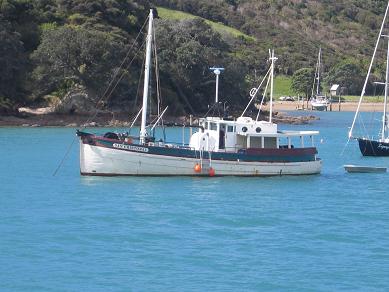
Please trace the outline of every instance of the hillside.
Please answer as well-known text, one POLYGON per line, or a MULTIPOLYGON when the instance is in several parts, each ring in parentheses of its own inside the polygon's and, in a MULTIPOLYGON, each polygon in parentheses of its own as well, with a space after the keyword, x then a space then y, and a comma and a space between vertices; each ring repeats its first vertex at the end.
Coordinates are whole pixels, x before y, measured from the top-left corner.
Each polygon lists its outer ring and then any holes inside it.
MULTIPOLYGON (((99 102, 100 106, 107 110, 123 110, 134 112, 139 110, 142 91, 138 85, 143 64, 144 33, 138 34, 145 22, 150 6, 158 7, 160 19, 155 22, 161 85, 160 91, 165 103, 169 104, 170 114, 198 113, 206 111, 212 102, 214 93, 214 76, 208 68, 215 65, 225 67, 219 92, 232 108, 241 107, 246 103, 247 93, 255 83, 253 79, 258 78, 266 72, 269 48, 274 48, 278 59, 276 66, 276 96, 292 94, 290 86, 294 74, 302 69, 309 74, 315 63, 319 47, 323 48, 323 82, 340 84, 350 94, 358 95, 386 4, 385 1, 361 0, 213 0, 69 0, 0 0, 0 111, 13 113, 18 106, 69 103, 68 111, 78 111, 72 108, 72 95, 89 100, 86 104, 99 102)), ((381 79, 383 68, 378 68, 373 71, 375 79, 381 79)), ((156 96, 157 88, 152 88, 151 95, 156 96)), ((372 93, 372 84, 368 85, 367 92, 372 93)), ((304 80, 314 80, 310 75, 304 80)))
POLYGON ((376 1, 372 0, 360 1, 344 0, 340 1, 332 0, 265 0, 261 1, 253 0, 223 0, 209 1, 201 0, 197 1, 179 0, 154 0, 156 4, 190 13, 213 21, 220 22, 235 28, 257 39, 257 47, 266 50, 273 46, 281 57, 279 62, 280 70, 287 74, 292 74, 297 68, 312 66, 315 62, 318 49, 321 45, 323 51, 326 69, 332 66, 341 59, 358 57, 366 60, 371 53, 374 42, 386 5, 386 1, 376 1))

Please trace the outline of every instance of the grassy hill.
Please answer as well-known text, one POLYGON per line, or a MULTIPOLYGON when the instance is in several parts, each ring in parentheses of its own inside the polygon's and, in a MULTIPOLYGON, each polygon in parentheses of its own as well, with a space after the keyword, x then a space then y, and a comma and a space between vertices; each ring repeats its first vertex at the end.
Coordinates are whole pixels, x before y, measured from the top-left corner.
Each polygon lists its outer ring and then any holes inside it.
POLYGON ((275 76, 274 81, 274 94, 275 98, 279 98, 281 96, 291 96, 296 95, 291 91, 290 87, 291 83, 291 77, 283 75, 279 76, 275 76))
POLYGON ((197 17, 204 19, 206 23, 210 25, 214 30, 222 34, 228 34, 235 37, 240 37, 245 39, 251 41, 255 40, 255 38, 246 34, 235 28, 227 26, 222 23, 209 20, 203 18, 192 14, 176 10, 166 8, 158 6, 157 8, 158 12, 160 18, 165 19, 178 20, 189 19, 197 17))

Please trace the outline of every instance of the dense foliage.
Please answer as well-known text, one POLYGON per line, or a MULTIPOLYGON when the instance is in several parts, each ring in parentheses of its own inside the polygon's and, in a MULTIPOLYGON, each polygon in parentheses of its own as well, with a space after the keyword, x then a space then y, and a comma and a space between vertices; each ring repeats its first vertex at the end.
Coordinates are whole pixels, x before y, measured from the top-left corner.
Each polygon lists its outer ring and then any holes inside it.
POLYGON ((0 19, 0 102, 8 107, 11 105, 10 98, 15 97, 17 93, 21 91, 20 87, 20 83, 22 80, 22 70, 24 66, 23 53, 23 46, 20 35, 16 32, 12 30, 11 24, 3 19, 0 19))
MULTIPOLYGON (((105 105, 109 107, 126 107, 138 111, 141 92, 138 87, 139 77, 142 71, 144 34, 135 40, 146 19, 150 5, 158 5, 187 12, 240 30, 254 38, 238 37, 217 32, 200 18, 179 20, 160 19, 156 21, 158 49, 162 95, 170 106, 171 113, 204 112, 212 102, 214 94, 214 76, 208 68, 212 66, 227 67, 221 78, 221 96, 232 105, 243 105, 245 96, 254 76, 264 74, 267 66, 266 61, 268 49, 274 47, 278 58, 276 73, 294 76, 293 89, 296 93, 305 94, 310 87, 307 83, 312 70, 299 68, 313 68, 319 46, 323 47, 324 74, 328 83, 339 83, 351 94, 359 94, 380 22, 387 1, 283 0, 195 0, 0 0, 0 108, 9 109, 16 105, 41 101, 43 96, 50 94, 62 98, 73 86, 82 86, 92 99, 102 97, 109 87, 109 82, 116 77, 117 88, 107 99, 105 105), (125 63, 121 63, 133 43, 134 47, 125 63)), ((374 71, 377 80, 382 78, 382 67, 374 71)), ((157 93, 154 87, 151 94, 157 93)))
POLYGON ((345 0, 341 1, 333 0, 320 1, 316 0, 217 0, 213 1, 203 0, 152 0, 156 4, 184 11, 237 28, 250 35, 256 37, 259 41, 256 45, 266 51, 270 46, 276 47, 278 55, 283 56, 279 61, 283 73, 291 74, 299 68, 312 66, 320 46, 323 48, 324 57, 327 61, 326 66, 330 67, 337 62, 339 58, 346 56, 365 56, 369 54, 386 7, 387 1, 359 0, 345 0))
POLYGON ((353 61, 346 60, 334 66, 329 72, 326 81, 330 84, 338 83, 345 90, 344 94, 357 95, 361 93, 362 88, 361 84, 363 84, 364 80, 364 76, 366 73, 361 70, 361 66, 357 62, 353 61))
POLYGON ((39 89, 45 93, 49 93, 59 87, 65 82, 81 85, 91 90, 95 90, 102 93, 119 62, 124 56, 124 46, 121 42, 110 39, 108 35, 98 31, 81 28, 74 28, 70 26, 63 26, 58 28, 47 30, 42 34, 42 39, 39 46, 31 56, 37 65, 33 73, 35 78, 39 83, 39 89))
MULTIPOLYGON (((101 96, 126 52, 132 43, 146 19, 149 7, 149 0, 101 0, 97 1, 89 0, 0 0, 0 47, 2 51, 0 58, 0 103, 4 106, 6 100, 7 105, 39 100, 43 95, 51 93, 62 97, 73 85, 81 85, 87 90, 91 97, 101 96)), ((138 57, 131 72, 120 72, 126 75, 119 83, 119 89, 115 93, 119 99, 125 94, 135 93, 136 89, 135 80, 139 77, 141 59, 138 57)))
POLYGON ((225 66, 227 74, 222 74, 220 90, 220 95, 231 103, 239 102, 240 97, 246 92, 245 83, 246 70, 244 66, 229 55, 230 48, 228 44, 223 40, 219 34, 212 30, 210 26, 200 19, 191 19, 193 20, 182 21, 178 23, 169 21, 159 21, 158 24, 157 36, 160 49, 159 59, 161 65, 162 79, 162 83, 173 91, 165 95, 171 98, 178 94, 179 104, 182 104, 194 112, 204 111, 214 100, 214 94, 215 88, 214 81, 215 77, 209 69, 209 67, 216 66, 225 66))
MULTIPOLYGON (((234 27, 256 38, 257 41, 251 44, 239 47, 237 54, 244 54, 255 51, 259 60, 264 61, 263 52, 274 46, 279 57, 277 64, 277 73, 291 76, 301 68, 314 68, 319 47, 323 48, 324 75, 328 76, 325 81, 342 84, 346 84, 346 90, 351 94, 357 94, 363 83, 360 78, 361 72, 366 73, 368 64, 387 3, 387 1, 359 0, 327 0, 323 1, 313 0, 217 0, 213 1, 203 0, 152 0, 158 5, 187 12, 234 27), (359 60, 346 70, 354 71, 347 76, 354 74, 358 77, 347 83, 339 74, 335 74, 336 77, 329 77, 334 71, 338 67, 350 58, 359 60)), ((259 69, 259 64, 255 64, 246 60, 255 61, 255 58, 245 55, 245 61, 252 76, 254 69, 259 69)))

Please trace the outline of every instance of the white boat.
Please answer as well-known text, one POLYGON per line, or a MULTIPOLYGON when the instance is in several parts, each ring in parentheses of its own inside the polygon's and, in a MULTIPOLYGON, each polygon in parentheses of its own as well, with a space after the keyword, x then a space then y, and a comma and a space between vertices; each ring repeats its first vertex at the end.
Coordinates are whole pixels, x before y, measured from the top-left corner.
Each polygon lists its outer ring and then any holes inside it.
POLYGON ((350 173, 382 173, 387 171, 387 168, 385 167, 364 166, 357 165, 344 165, 345 170, 350 173))
POLYGON ((320 86, 321 68, 322 64, 321 59, 322 51, 320 47, 316 67, 314 80, 312 88, 311 101, 310 101, 312 109, 322 111, 327 110, 331 102, 326 96, 321 94, 320 91, 320 86), (316 88, 316 94, 314 94, 315 86, 316 88))
POLYGON ((327 110, 330 104, 330 102, 326 96, 318 95, 317 95, 312 99, 311 100, 311 105, 312 109, 319 110, 317 111, 322 111, 327 110))
POLYGON ((387 6, 375 47, 368 71, 356 111, 349 133, 349 139, 353 139, 358 140, 359 148, 363 156, 389 156, 389 134, 388 130, 389 122, 389 118, 387 113, 387 109, 389 86, 389 31, 384 32, 385 26, 387 20, 389 8, 389 1, 387 6), (384 99, 381 118, 381 124, 380 135, 377 137, 373 137, 366 132, 366 128, 364 125, 360 128, 364 129, 364 133, 355 134, 354 132, 357 120, 361 122, 362 118, 360 115, 360 107, 364 97, 366 88, 369 80, 379 46, 381 39, 385 39, 387 43, 386 62, 386 74, 384 82, 375 82, 376 84, 384 86, 384 99))
MULTIPOLYGON (((191 137, 188 145, 167 143, 163 141, 157 142, 150 135, 156 124, 148 131, 146 125, 146 116, 148 101, 148 89, 153 23, 153 11, 150 10, 146 51, 145 74, 141 127, 139 137, 135 137, 116 133, 107 133, 103 135, 97 135, 83 131, 77 131, 80 141, 80 169, 81 175, 89 175, 110 176, 117 175, 196 176, 232 175, 237 176, 303 175, 321 173, 322 162, 317 156, 317 150, 314 145, 314 136, 318 135, 318 131, 285 131, 279 130, 277 124, 272 122, 273 84, 274 63, 277 59, 273 51, 270 57, 271 65, 266 75, 259 86, 250 91, 251 99, 242 115, 236 119, 226 119, 216 116, 200 119, 198 130, 191 137), (270 115, 268 121, 261 121, 257 119, 253 119, 244 115, 246 111, 255 98, 265 80, 267 84, 262 99, 264 99, 269 83, 270 85, 270 115)), ((216 76, 216 91, 215 104, 218 105, 218 82, 221 68, 212 68, 216 76)))

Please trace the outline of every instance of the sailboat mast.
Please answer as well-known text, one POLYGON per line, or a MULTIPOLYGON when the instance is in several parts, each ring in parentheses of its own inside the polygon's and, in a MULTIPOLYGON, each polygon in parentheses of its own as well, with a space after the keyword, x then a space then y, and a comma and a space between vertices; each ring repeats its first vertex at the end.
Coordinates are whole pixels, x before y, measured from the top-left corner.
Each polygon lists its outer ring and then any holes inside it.
POLYGON ((321 60, 321 46, 319 50, 318 61, 317 76, 317 87, 316 94, 319 95, 320 83, 320 76, 321 60))
MULTIPOLYGON (((387 55, 386 70, 385 89, 384 104, 383 115, 382 119, 382 123, 381 140, 384 141, 386 136, 387 126, 387 106, 388 92, 389 72, 389 38, 388 41, 388 46, 387 55)), ((384 36, 387 38, 388 38, 388 36, 384 36)))
POLYGON ((349 139, 352 138, 353 131, 357 117, 358 117, 359 111, 367 85, 372 68, 379 43, 385 24, 389 9, 389 1, 387 5, 387 6, 383 20, 375 47, 373 55, 371 60, 366 78, 363 87, 355 115, 348 135, 349 139))
POLYGON ((273 102, 273 97, 274 79, 274 66, 275 62, 277 59, 274 55, 274 50, 273 48, 271 55, 271 76, 270 74, 271 81, 270 98, 270 102, 269 119, 270 124, 272 121, 273 102))
POLYGON ((146 58, 145 63, 144 86, 143 95, 142 116, 140 134, 140 143, 143 144, 145 143, 145 138, 147 133, 146 130, 146 123, 147 107, 149 87, 150 67, 151 58, 152 40, 153 18, 153 11, 151 8, 150 10, 148 28, 148 32, 146 42, 146 58))

